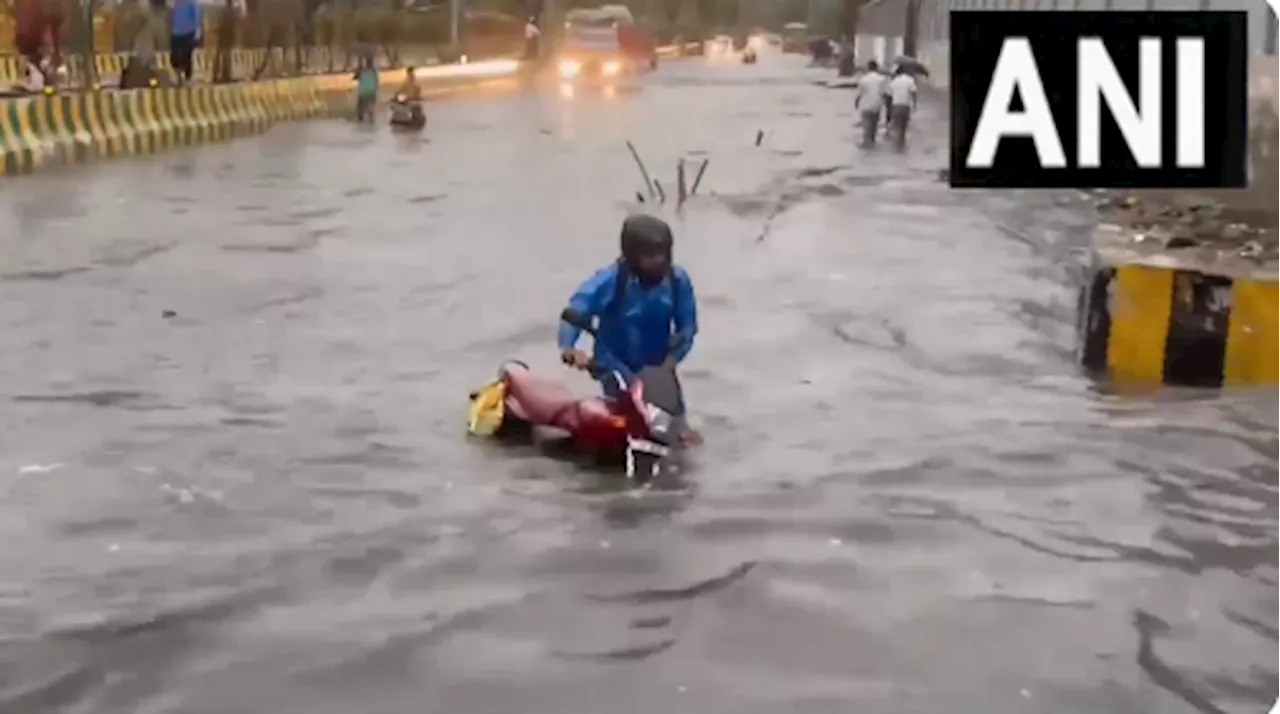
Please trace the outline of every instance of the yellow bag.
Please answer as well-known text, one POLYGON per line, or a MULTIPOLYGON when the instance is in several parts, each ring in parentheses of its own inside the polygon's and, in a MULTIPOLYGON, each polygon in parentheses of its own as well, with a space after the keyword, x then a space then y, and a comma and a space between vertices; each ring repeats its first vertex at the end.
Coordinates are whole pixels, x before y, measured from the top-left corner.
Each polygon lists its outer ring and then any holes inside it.
POLYGON ((496 380, 476 391, 471 401, 469 412, 468 430, 470 434, 478 436, 492 436, 502 424, 505 412, 505 400, 506 384, 500 380, 496 380))

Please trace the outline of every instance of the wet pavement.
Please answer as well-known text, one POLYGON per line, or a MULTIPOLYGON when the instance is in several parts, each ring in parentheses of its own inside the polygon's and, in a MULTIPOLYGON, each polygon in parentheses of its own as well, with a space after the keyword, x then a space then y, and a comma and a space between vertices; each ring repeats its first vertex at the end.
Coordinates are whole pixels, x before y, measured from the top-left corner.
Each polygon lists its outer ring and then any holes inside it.
POLYGON ((1 538, 0 711, 191 714, 614 713, 1257 712, 1276 699, 1277 392, 1121 392, 1096 388, 1074 368, 1072 267, 1092 221, 1084 196, 955 192, 936 180, 945 158, 940 118, 927 106, 909 155, 855 150, 851 93, 817 88, 800 65, 768 56, 754 67, 670 62, 637 94, 560 96, 529 91, 432 104, 428 133, 418 138, 337 121, 279 127, 261 139, 5 182, 0 203, 8 229, 0 242, 1 538), (578 279, 613 256, 617 226, 640 182, 624 143, 630 139, 671 194, 677 156, 712 159, 700 193, 676 221, 679 258, 697 281, 703 330, 683 377, 705 439, 683 490, 633 496, 618 490, 616 476, 524 448, 470 442, 462 435, 466 393, 511 356, 555 372, 554 317, 578 279))

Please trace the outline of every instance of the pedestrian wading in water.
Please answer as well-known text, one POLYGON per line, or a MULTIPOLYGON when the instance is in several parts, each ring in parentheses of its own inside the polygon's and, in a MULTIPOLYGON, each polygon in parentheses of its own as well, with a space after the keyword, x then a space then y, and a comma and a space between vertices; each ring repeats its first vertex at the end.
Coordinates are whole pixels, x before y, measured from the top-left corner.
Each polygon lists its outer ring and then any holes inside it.
POLYGON ((353 79, 356 83, 356 115, 357 121, 372 121, 374 106, 376 102, 378 85, 378 73, 373 64, 372 57, 365 56, 361 58, 359 67, 353 75, 353 79))
POLYGON ((855 106, 860 112, 862 135, 861 147, 866 148, 875 147, 877 131, 886 102, 887 77, 880 73, 878 63, 873 60, 868 63, 867 71, 858 79, 855 106))
POLYGON ((917 107, 917 86, 913 76, 899 64, 892 79, 888 82, 889 106, 889 136, 898 150, 904 150, 906 145, 906 136, 911 117, 917 107))

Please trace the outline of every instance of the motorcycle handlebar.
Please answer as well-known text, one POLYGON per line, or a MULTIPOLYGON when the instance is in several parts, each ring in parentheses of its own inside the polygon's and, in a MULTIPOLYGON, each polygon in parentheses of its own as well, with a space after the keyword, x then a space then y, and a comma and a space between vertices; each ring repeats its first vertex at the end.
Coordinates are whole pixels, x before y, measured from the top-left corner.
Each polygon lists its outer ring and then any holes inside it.
MULTIPOLYGON (((560 316, 561 320, 589 334, 594 338, 598 337, 596 327, 593 323, 592 319, 571 307, 565 307, 560 316)), ((668 355, 674 355, 684 343, 684 335, 677 333, 672 335, 668 343, 667 350, 668 355)), ((584 369, 597 378, 611 370, 601 366, 594 358, 584 369)), ((597 342, 595 347, 597 355, 603 354, 607 362, 617 364, 617 360, 601 345, 597 342)), ((627 374, 628 379, 633 375, 627 374)))

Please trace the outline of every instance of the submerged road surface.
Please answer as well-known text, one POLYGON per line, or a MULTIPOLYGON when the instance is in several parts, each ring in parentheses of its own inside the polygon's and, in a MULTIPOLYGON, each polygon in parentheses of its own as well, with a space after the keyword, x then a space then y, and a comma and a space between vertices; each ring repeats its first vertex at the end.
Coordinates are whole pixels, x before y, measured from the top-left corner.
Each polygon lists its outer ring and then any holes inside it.
POLYGON ((668 63, 638 94, 561 96, 533 91, 432 104, 427 135, 407 137, 339 121, 280 127, 261 139, 4 183, 0 300, 0 539, 0 712, 123 714, 709 714, 981 712, 985 714, 1260 712, 1276 698, 1277 393, 1120 393, 1096 388, 1073 367, 1071 262, 1092 220, 1078 197, 951 192, 936 176, 945 161, 940 117, 927 108, 908 156, 855 150, 851 93, 815 88, 810 71, 777 57, 754 66, 668 63), (617 227, 640 184, 625 141, 632 140, 671 195, 677 156, 712 159, 699 196, 676 219, 678 255, 698 284, 703 332, 683 374, 705 443, 681 492, 622 494, 615 477, 527 448, 504 450, 463 437, 465 395, 511 356, 590 388, 555 362, 555 316, 579 278, 614 257, 617 227))

